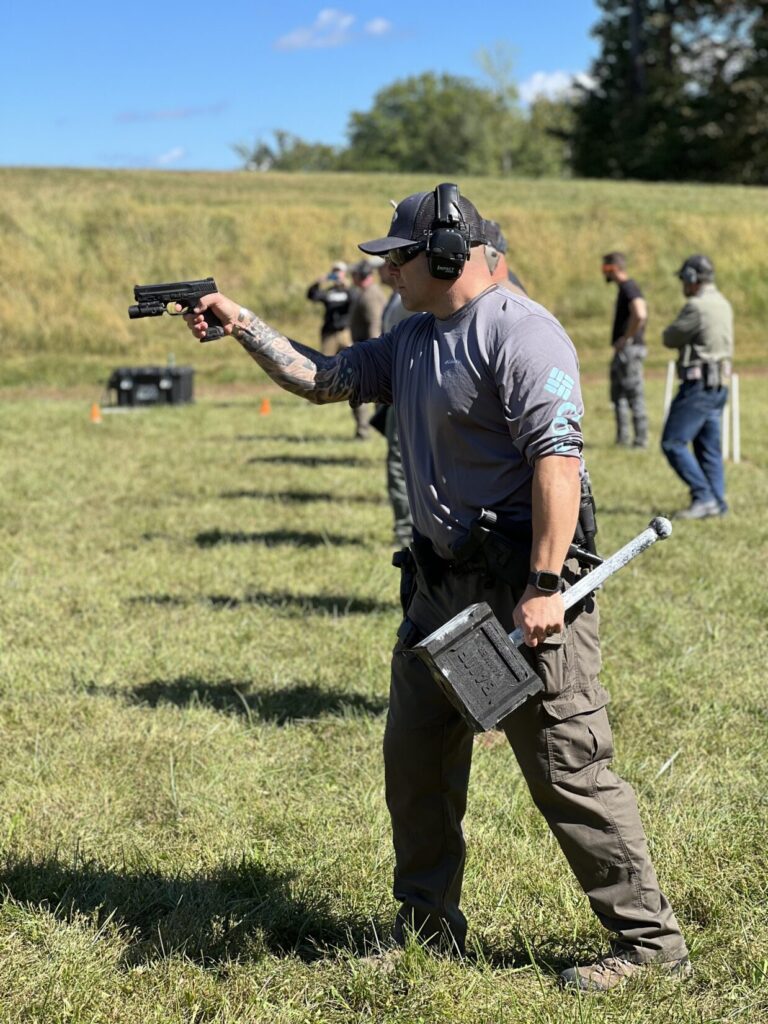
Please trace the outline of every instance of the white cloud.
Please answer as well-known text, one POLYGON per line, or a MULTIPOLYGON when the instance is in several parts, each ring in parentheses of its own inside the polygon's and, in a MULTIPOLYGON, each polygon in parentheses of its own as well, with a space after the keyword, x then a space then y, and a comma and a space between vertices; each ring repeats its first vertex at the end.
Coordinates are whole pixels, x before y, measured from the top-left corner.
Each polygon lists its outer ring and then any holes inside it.
POLYGON ((365 32, 370 35, 377 36, 382 36, 391 32, 393 27, 391 22, 384 18, 377 17, 365 24, 365 32))
POLYGON ((321 10, 311 26, 298 28, 278 39, 274 47, 279 50, 295 50, 313 48, 328 48, 341 46, 351 41, 352 37, 351 29, 356 17, 334 8, 326 8, 321 10))
POLYGON ((536 98, 544 97, 551 99, 561 98, 569 95, 577 83, 589 88, 593 85, 590 76, 584 73, 574 73, 560 70, 550 72, 538 71, 519 85, 520 99, 527 104, 533 102, 536 98))
POLYGON ((177 162, 186 156, 186 151, 183 147, 177 146, 156 157, 155 163, 159 166, 167 166, 177 162))

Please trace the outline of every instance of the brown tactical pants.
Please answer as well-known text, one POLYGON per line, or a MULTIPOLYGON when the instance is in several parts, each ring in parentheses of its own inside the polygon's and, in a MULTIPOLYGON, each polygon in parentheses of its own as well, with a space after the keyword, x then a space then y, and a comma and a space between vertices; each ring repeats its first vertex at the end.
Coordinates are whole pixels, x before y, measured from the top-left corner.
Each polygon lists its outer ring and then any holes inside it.
MULTIPOLYGON (((686 946, 673 912, 660 888, 650 860, 633 789, 611 771, 612 737, 605 706, 609 697, 598 681, 600 662, 597 607, 592 599, 561 635, 536 649, 522 648, 545 683, 545 692, 530 699, 502 723, 535 803, 544 816, 600 922, 614 934, 613 953, 638 962, 676 959, 686 955, 686 946)), ((438 584, 429 585, 419 570, 417 589, 393 655, 390 703, 384 741, 387 804, 391 815, 396 861, 393 892, 400 905, 392 935, 401 943, 406 929, 414 929, 424 941, 434 940, 463 951, 467 924, 459 906, 465 858, 462 822, 465 811, 474 733, 447 700, 419 658, 409 650, 408 626, 411 621, 424 636, 472 603, 486 600, 507 630, 513 629, 512 611, 520 594, 500 582, 486 586, 481 576, 447 573, 438 584)), ((576 563, 568 562, 569 579, 574 582, 576 563)))

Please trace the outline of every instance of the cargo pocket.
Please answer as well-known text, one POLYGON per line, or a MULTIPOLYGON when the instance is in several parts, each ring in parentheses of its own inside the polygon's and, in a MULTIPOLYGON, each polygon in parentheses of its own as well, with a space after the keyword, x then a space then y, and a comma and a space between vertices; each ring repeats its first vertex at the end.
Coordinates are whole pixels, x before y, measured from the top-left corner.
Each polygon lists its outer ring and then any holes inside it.
POLYGON ((612 735, 605 706, 594 710, 586 711, 562 720, 554 720, 545 728, 549 774, 551 782, 561 781, 598 763, 611 761, 613 754, 612 735))
POLYGON ((575 668, 577 663, 573 629, 567 625, 564 631, 553 635, 537 645, 531 653, 535 669, 542 681, 544 688, 542 699, 544 707, 548 709, 550 704, 555 703, 569 702, 573 700, 577 682, 575 668))

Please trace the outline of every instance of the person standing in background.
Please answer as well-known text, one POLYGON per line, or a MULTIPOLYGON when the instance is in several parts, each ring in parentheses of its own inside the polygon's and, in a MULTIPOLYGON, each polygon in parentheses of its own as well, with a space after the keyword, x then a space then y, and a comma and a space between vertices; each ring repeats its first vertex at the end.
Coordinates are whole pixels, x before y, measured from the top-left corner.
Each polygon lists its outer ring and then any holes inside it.
MULTIPOLYGON (((382 316, 387 300, 385 293, 376 281, 374 272, 384 261, 380 259, 370 258, 359 261, 351 267, 352 278, 355 288, 352 299, 349 322, 352 344, 380 336, 382 332, 382 316)), ((361 440, 366 439, 370 434, 371 405, 366 403, 355 406, 353 410, 356 425, 355 438, 361 440)))
POLYGON ((527 296, 527 291, 518 277, 508 266, 506 259, 506 254, 508 250, 508 243, 498 223, 494 221, 486 220, 485 225, 486 239, 485 256, 491 276, 493 282, 507 287, 512 293, 527 296))
POLYGON ((677 513, 676 518, 702 519, 726 514, 725 483, 721 445, 722 415, 727 399, 733 352, 733 313, 731 305, 715 285, 715 270, 712 261, 701 253, 687 258, 678 272, 687 301, 674 321, 663 332, 664 347, 678 350, 677 366, 680 388, 671 405, 662 435, 661 446, 671 467, 690 488, 691 505, 677 513))
MULTIPOLYGON (((395 412, 391 405, 382 405, 377 407, 375 418, 380 417, 383 421, 383 433, 387 441, 387 491, 394 518, 394 543, 399 548, 407 548, 412 541, 412 519, 408 502, 404 472, 395 412)), ((414 314, 404 307, 399 294, 395 288, 395 282, 391 271, 386 261, 378 268, 381 285, 392 290, 382 315, 382 333, 388 333, 400 321, 414 314)))
POLYGON ((325 278, 321 278, 311 284, 307 292, 307 298, 311 301, 323 303, 325 309, 320 334, 321 351, 325 355, 333 356, 352 343, 349 327, 349 320, 351 299, 350 288, 347 276, 347 264, 342 261, 337 261, 332 264, 329 274, 325 278))
POLYGON ((643 362, 647 354, 644 339, 644 332, 647 321, 647 306, 640 287, 626 272, 626 256, 619 252, 610 252, 603 257, 602 270, 606 284, 617 284, 617 295, 611 339, 613 357, 610 366, 610 397, 614 407, 616 424, 616 444, 644 449, 648 446, 648 420, 644 393, 643 362), (630 439, 630 413, 635 440, 630 439))

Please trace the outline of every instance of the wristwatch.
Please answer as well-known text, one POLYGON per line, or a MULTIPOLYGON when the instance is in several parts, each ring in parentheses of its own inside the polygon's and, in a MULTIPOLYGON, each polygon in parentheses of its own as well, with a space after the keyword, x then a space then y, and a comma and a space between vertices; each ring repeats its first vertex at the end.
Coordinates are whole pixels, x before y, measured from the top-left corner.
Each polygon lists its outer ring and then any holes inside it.
POLYGON ((546 594, 554 594, 559 592, 564 589, 564 584, 560 575, 554 572, 543 570, 531 572, 528 578, 528 584, 546 594))

